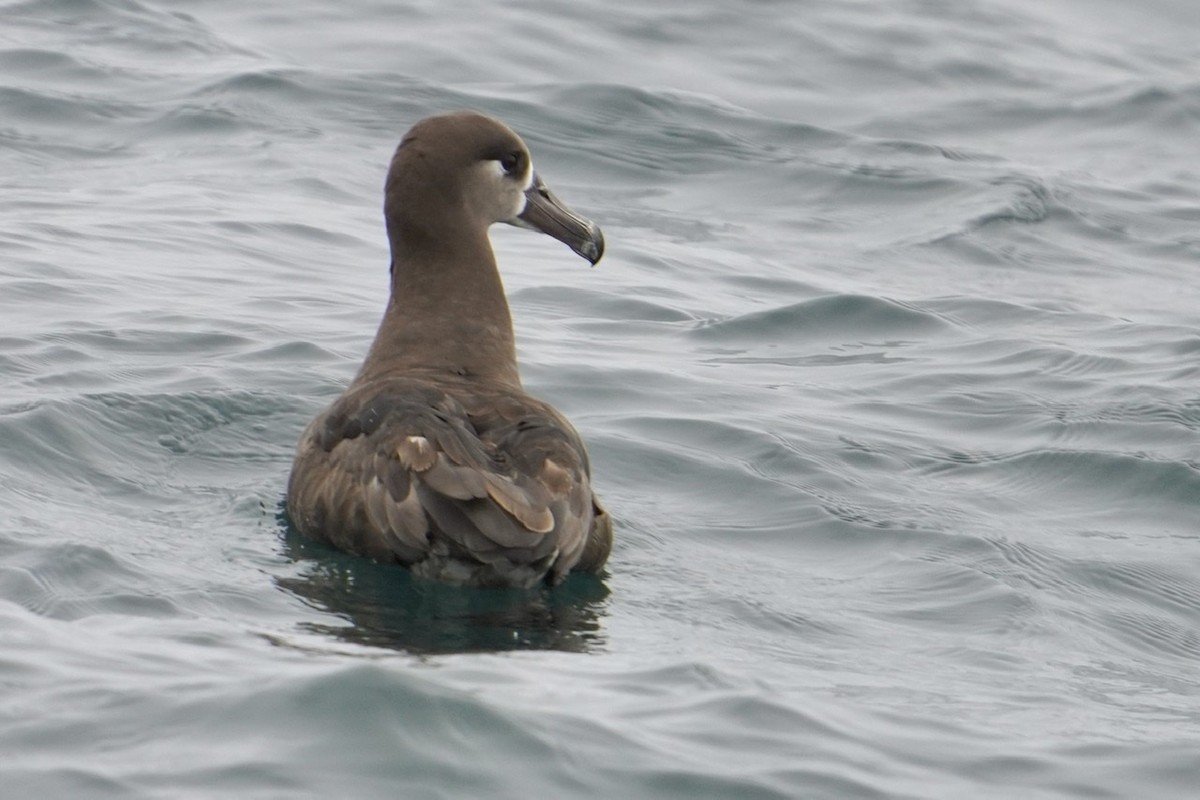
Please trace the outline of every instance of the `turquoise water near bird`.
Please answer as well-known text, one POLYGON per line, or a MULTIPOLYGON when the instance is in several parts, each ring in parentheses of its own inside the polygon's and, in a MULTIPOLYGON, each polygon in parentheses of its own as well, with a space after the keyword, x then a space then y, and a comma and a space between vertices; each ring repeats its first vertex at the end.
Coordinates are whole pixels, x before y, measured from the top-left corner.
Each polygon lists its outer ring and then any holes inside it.
POLYGON ((1189 798, 1200 778, 1200 402, 1200 12, 1191 2, 748 2, 295 3, 23 0, 0 3, 0 631, 0 797, 111 798, 306 797, 1189 798), (388 160, 403 132, 422 116, 463 107, 495 115, 520 133, 554 192, 604 229, 607 253, 594 269, 548 237, 498 225, 491 233, 512 310, 524 386, 572 420, 590 449, 594 485, 615 519, 616 543, 604 574, 572 576, 556 590, 467 590, 434 584, 296 536, 282 515, 283 492, 299 432, 354 376, 381 316, 389 282, 381 196, 388 160))

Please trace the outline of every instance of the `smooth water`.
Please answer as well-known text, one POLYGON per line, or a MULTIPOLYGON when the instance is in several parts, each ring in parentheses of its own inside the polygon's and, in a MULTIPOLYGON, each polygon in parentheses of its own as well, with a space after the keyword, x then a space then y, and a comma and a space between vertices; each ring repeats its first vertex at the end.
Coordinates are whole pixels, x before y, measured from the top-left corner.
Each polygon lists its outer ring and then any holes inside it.
POLYGON ((277 3, 30 0, 0 3, 0 795, 5 798, 610 797, 699 798, 1192 798, 1200 776, 1200 7, 1188 0, 665 2, 277 3), (604 226, 610 252, 592 271, 551 239, 508 228, 493 232, 513 307, 526 386, 570 415, 591 447, 597 488, 618 523, 609 574, 538 592, 469 591, 436 586, 293 537, 278 516, 292 449, 302 427, 354 374, 385 303, 388 259, 380 212, 383 171, 400 134, 421 115, 464 106, 498 114, 526 137, 541 173, 566 201, 604 226))

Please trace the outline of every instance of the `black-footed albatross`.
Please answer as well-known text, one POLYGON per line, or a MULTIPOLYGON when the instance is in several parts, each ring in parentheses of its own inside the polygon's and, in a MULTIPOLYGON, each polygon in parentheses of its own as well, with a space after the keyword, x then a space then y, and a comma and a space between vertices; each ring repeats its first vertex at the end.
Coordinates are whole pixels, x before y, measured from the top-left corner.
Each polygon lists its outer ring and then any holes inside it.
POLYGON ((566 208, 538 179, 525 143, 503 123, 477 113, 461 112, 428 117, 410 128, 394 154, 386 180, 384 211, 392 258, 390 300, 361 369, 344 393, 306 428, 298 445, 287 490, 287 514, 298 531, 355 554, 406 565, 417 575, 454 584, 523 587, 560 582, 570 570, 597 572, 608 558, 612 540, 611 520, 591 491, 589 458, 579 434, 558 411, 525 393, 518 374, 510 312, 487 231, 493 223, 504 222, 549 233, 594 265, 604 252, 600 228, 566 208))

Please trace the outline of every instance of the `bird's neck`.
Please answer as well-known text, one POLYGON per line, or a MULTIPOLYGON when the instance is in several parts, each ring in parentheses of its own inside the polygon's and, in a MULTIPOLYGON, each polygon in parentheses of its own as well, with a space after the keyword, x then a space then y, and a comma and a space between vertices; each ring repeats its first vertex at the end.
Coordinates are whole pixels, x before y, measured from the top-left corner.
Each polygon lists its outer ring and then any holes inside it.
POLYGON ((392 250, 391 296, 374 341, 355 382, 362 382, 413 374, 489 382, 520 387, 511 317, 495 258, 486 230, 462 226, 444 235, 418 230, 389 230, 392 250))

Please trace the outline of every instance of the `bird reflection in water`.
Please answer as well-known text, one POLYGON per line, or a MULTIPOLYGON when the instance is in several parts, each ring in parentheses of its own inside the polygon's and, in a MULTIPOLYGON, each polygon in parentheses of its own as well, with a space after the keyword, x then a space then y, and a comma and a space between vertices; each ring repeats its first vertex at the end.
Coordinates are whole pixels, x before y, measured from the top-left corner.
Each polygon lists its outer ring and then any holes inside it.
POLYGON ((603 624, 609 591, 600 576, 574 573, 558 587, 523 590, 454 587, 415 578, 404 568, 346 554, 294 532, 281 512, 279 518, 285 555, 303 568, 299 575, 276 577, 276 584, 315 609, 341 617, 341 621, 301 623, 305 630, 355 644, 387 648, 415 654, 436 654, 530 650, 590 652, 602 649, 605 643, 603 624))

